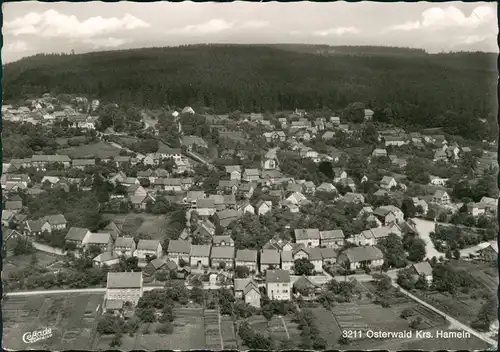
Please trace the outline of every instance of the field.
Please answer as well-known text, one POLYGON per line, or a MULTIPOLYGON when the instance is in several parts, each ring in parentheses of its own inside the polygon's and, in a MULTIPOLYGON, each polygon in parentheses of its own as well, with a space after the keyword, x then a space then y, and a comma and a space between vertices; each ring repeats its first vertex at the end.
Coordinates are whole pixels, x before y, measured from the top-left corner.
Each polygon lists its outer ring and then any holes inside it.
MULTIPOLYGON (((19 255, 17 256, 10 256, 3 259, 2 277, 6 277, 10 272, 14 272, 29 265, 32 255, 19 255)), ((48 254, 40 251, 35 252, 38 263, 41 267, 47 267, 56 262, 60 259, 60 257, 53 255, 48 254)))
POLYGON ((130 213, 128 214, 105 214, 106 219, 115 222, 124 232, 132 235, 139 234, 146 234, 150 235, 151 239, 162 240, 164 239, 168 226, 169 219, 163 215, 158 216, 156 215, 140 214, 130 213))
MULTIPOLYGON (((297 329, 297 324, 292 321, 292 316, 284 316, 280 318, 279 316, 273 316, 269 322, 261 315, 255 315, 247 319, 247 321, 254 330, 266 336, 270 337, 273 341, 278 342, 278 348, 279 346, 279 341, 283 341, 288 340, 290 348, 295 347, 300 343, 300 330, 297 329)), ((241 337, 237 336, 236 337, 240 351, 247 348, 242 342, 241 337)))
POLYGON ((55 140, 58 145, 63 146, 68 146, 68 141, 75 141, 80 143, 84 143, 87 139, 87 137, 85 136, 76 136, 78 137, 64 138, 56 138, 55 140))
POLYGON ((496 267, 492 267, 490 263, 484 262, 474 261, 472 262, 468 261, 460 260, 458 261, 453 261, 453 266, 459 269, 465 269, 474 276, 474 278, 490 289, 492 294, 496 295, 498 287, 499 281, 498 275, 498 271, 496 267))
POLYGON ((66 295, 44 295, 17 297, 8 297, 2 306, 3 312, 4 332, 3 339, 5 348, 20 350, 29 348, 52 350, 61 350, 76 349, 87 350, 92 349, 93 333, 95 326, 96 311, 102 303, 103 294, 68 294, 66 295), (22 335, 27 332, 42 330, 47 327, 52 329, 52 337, 28 345, 22 341, 22 335))
POLYGON ((99 158, 103 159, 108 158, 112 158, 119 155, 120 149, 103 142, 99 142, 97 143, 72 147, 61 149, 56 152, 59 154, 67 155, 71 158, 87 158, 85 157, 94 158, 99 158))
POLYGON ((320 331, 321 335, 327 343, 327 347, 331 348, 332 347, 338 345, 338 340, 342 333, 340 326, 332 312, 324 308, 313 308, 311 310, 314 315, 317 326, 320 331))
MULTIPOLYGON (((177 350, 205 349, 204 325, 202 313, 202 309, 180 308, 175 308, 174 330, 172 334, 162 335, 154 332, 159 323, 146 324, 142 324, 138 332, 132 337, 125 335, 122 336, 122 342, 118 349, 123 350, 143 350, 150 351, 162 349, 177 350), (146 329, 150 333, 145 333, 146 329)), ((107 350, 111 349, 109 344, 114 336, 101 336, 97 348, 99 350, 107 350)))

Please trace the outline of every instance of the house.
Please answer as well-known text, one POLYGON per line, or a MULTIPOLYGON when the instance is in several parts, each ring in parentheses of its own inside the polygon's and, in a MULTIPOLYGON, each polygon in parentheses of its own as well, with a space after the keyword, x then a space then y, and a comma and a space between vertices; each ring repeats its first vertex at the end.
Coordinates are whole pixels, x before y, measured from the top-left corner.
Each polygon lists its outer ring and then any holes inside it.
POLYGON ((320 244, 322 247, 333 248, 338 248, 343 246, 345 242, 345 237, 343 231, 340 229, 336 229, 338 230, 334 230, 320 231, 320 244))
POLYGON ((270 132, 267 132, 262 135, 265 137, 267 143, 271 143, 284 142, 286 139, 286 134, 282 131, 274 131, 270 132))
POLYGON ((316 191, 316 189, 315 184, 311 181, 306 181, 303 185, 304 191, 306 194, 310 194, 314 195, 316 191))
POLYGON ((467 213, 474 217, 477 217, 483 214, 485 214, 486 210, 482 204, 480 203, 469 202, 466 206, 467 206, 467 213))
POLYGON ((273 170, 278 169, 279 165, 278 159, 277 156, 277 148, 272 148, 274 149, 271 149, 265 154, 261 165, 263 170, 273 170))
POLYGON ((71 164, 71 159, 66 155, 33 155, 31 161, 31 165, 39 170, 44 170, 48 165, 58 163, 62 164, 65 168, 69 168, 71 164))
POLYGON ((241 180, 242 174, 240 165, 230 165, 232 166, 227 166, 225 167, 226 171, 230 176, 230 180, 241 180))
POLYGON ((406 141, 404 137, 400 136, 384 136, 383 139, 384 137, 385 146, 387 147, 391 146, 400 147, 406 144, 406 141))
POLYGON ((129 196, 129 199, 131 204, 134 209, 142 210, 146 210, 147 208, 147 204, 150 202, 154 203, 155 202, 155 198, 151 195, 149 194, 145 194, 147 195, 140 195, 136 196, 136 195, 129 196))
POLYGON ((498 199, 496 199, 488 197, 482 197, 479 203, 481 203, 487 211, 496 211, 498 206, 498 199))
POLYGON ((16 213, 23 209, 22 200, 7 200, 5 203, 5 210, 11 211, 12 213, 16 213))
POLYGON ((91 246, 100 248, 102 252, 106 252, 111 251, 112 243, 112 239, 110 234, 108 233, 91 233, 87 240, 86 244, 87 248, 91 246))
POLYGON ((373 119, 374 111, 370 109, 364 109, 364 117, 365 121, 369 121, 373 119))
POLYGON ((188 151, 192 151, 193 147, 204 148, 208 148, 208 145, 206 141, 202 138, 197 136, 190 135, 188 136, 182 136, 181 143, 182 145, 186 146, 186 147, 188 151))
POLYGON ((183 240, 170 240, 168 247, 167 252, 169 259, 179 265, 181 260, 186 263, 190 263, 191 243, 187 241, 183 240))
POLYGON ((333 192, 337 192, 337 190, 335 186, 331 183, 325 183, 327 182, 323 183, 319 186, 316 189, 317 192, 326 192, 330 193, 333 192))
POLYGON ((234 194, 237 193, 239 183, 239 179, 233 179, 231 180, 219 180, 219 183, 217 189, 219 192, 226 193, 230 193, 234 194))
POLYGON ((451 203, 451 199, 447 192, 440 190, 436 190, 435 194, 433 195, 432 202, 437 204, 444 205, 448 205, 451 203))
POLYGON ((235 265, 236 267, 241 266, 247 267, 251 272, 256 272, 257 270, 257 252, 256 250, 246 249, 241 249, 236 251, 235 265))
POLYGON ((378 148, 374 149, 372 153, 372 157, 387 157, 387 150, 385 149, 381 149, 378 148))
POLYGON ((166 262, 160 259, 156 258, 147 263, 143 270, 142 269, 143 274, 149 277, 154 277, 156 273, 157 272, 162 269, 166 267, 166 262))
POLYGON ((460 149, 457 144, 456 144, 446 147, 445 152, 448 158, 451 159, 457 160, 461 157, 459 157, 460 149))
POLYGON ((198 214, 198 215, 202 216, 207 217, 214 215, 216 213, 216 209, 215 202, 213 199, 197 199, 196 202, 196 208, 195 208, 198 214))
POLYGON ((380 207, 376 209, 375 209, 373 213, 372 214, 377 217, 380 222, 384 225, 388 225, 392 223, 396 222, 396 216, 393 212, 388 209, 380 207))
POLYGON ((291 195, 286 198, 286 201, 296 205, 301 205, 308 201, 307 199, 302 193, 298 192, 293 192, 291 195))
POLYGON ((235 251, 234 247, 226 246, 216 246, 212 248, 210 259, 212 268, 217 268, 228 269, 234 267, 235 251))
POLYGON ((92 259, 94 265, 98 267, 102 267, 104 265, 109 266, 114 265, 119 263, 120 259, 120 258, 116 253, 112 252, 103 252, 92 259))
POLYGON ((226 235, 220 235, 218 236, 213 236, 212 240, 213 246, 221 246, 234 247, 234 241, 230 236, 226 235))
POLYGON ((294 230, 295 238, 295 243, 302 244, 307 248, 314 247, 316 247, 320 245, 320 234, 319 229, 296 229, 294 230))
POLYGON ((292 247, 291 249, 282 250, 280 254, 281 254, 281 268, 286 271, 293 272, 294 263, 292 247))
POLYGON ((245 169, 244 174, 243 172, 242 178, 244 181, 249 182, 258 181, 260 178, 260 174, 258 169, 245 169))
POLYGON ((124 256, 125 257, 129 257, 133 256, 136 248, 136 244, 133 238, 131 237, 117 237, 115 241, 114 248, 114 252, 118 255, 124 256))
POLYGON ((257 283, 253 279, 249 278, 242 279, 234 279, 234 290, 235 298, 242 299, 248 304, 256 308, 260 308, 261 294, 257 283))
POLYGON ((134 256, 141 260, 146 260, 153 257, 160 258, 162 255, 162 246, 159 240, 150 240, 140 239, 137 245, 134 256))
POLYGON ((395 177, 384 176, 381 181, 380 184, 381 187, 386 189, 389 190, 397 186, 397 181, 393 178, 395 177))
POLYGON ((283 182, 283 177, 282 173, 278 170, 276 169, 272 169, 274 170, 263 170, 261 176, 262 180, 262 184, 267 185, 279 184, 283 182))
POLYGON ((266 270, 266 288, 267 296, 272 300, 291 300, 291 284, 290 275, 289 271, 283 270, 266 270))
POLYGON ((72 167, 78 169, 83 170, 87 167, 90 167, 95 166, 95 159, 74 159, 72 162, 72 167))
POLYGON ((430 178, 430 184, 433 185, 437 186, 441 186, 445 187, 448 181, 448 178, 443 178, 431 175, 429 178, 430 178))
POLYGON ((344 195, 343 200, 346 202, 358 204, 362 204, 365 203, 365 198, 362 194, 358 193, 350 192, 348 192, 344 195))
POLYGON ((91 235, 91 232, 87 229, 85 228, 71 227, 65 237, 65 242, 68 243, 74 243, 77 249, 78 248, 82 248, 87 244, 89 239, 91 235))
POLYGON ((335 168, 333 169, 335 176, 334 182, 338 182, 342 179, 344 179, 348 177, 348 175, 346 171, 340 168, 335 168))
POLYGON ((209 245, 191 245, 190 259, 190 263, 191 267, 199 267, 197 268, 205 267, 209 267, 210 263, 210 254, 211 246, 209 245))
POLYGON ((302 248, 297 251, 294 255, 294 260, 299 259, 298 252, 306 253, 308 255, 306 256, 310 263, 314 265, 314 271, 319 273, 323 272, 323 265, 322 248, 317 247, 315 248, 302 248))
POLYGON ((238 211, 229 209, 218 212, 215 213, 214 218, 219 226, 222 228, 226 228, 228 225, 242 216, 242 213, 238 211))
POLYGON ((354 192, 355 190, 356 192, 356 185, 353 179, 349 177, 345 178, 343 178, 339 180, 338 179, 338 183, 345 187, 349 187, 350 190, 354 192))
POLYGON ((478 254, 481 259, 489 261, 497 261, 498 255, 498 244, 496 241, 492 242, 486 247, 478 251, 478 254))
POLYGON ((434 154, 433 161, 437 162, 440 161, 446 161, 448 160, 448 156, 447 156, 446 152, 441 149, 437 149, 434 154))
POLYGON ((143 293, 143 276, 142 272, 108 272, 107 277, 107 281, 105 297, 106 301, 116 301, 129 302, 136 306, 143 293))
POLYGON ((318 158, 318 152, 309 147, 302 147, 299 151, 299 156, 302 158, 308 158, 313 159, 318 158))
POLYGON ((424 215, 426 214, 428 210, 428 206, 427 202, 423 199, 419 199, 418 197, 413 197, 412 200, 414 205, 417 210, 417 213, 421 214, 419 215, 424 215), (420 206, 421 210, 419 213, 418 209, 420 206))
POLYGON ((269 201, 259 200, 256 205, 257 213, 259 215, 264 215, 272 210, 272 201, 269 201))
POLYGON ((337 255, 338 257, 337 249, 329 247, 325 248, 321 248, 321 253, 323 260, 323 264, 326 265, 332 265, 336 263, 337 261, 337 255))
POLYGON ((266 249, 274 249, 280 251, 291 251, 293 248, 293 243, 283 240, 278 237, 274 237, 276 238, 272 238, 261 248, 266 249))
POLYGON ((51 232, 55 230, 61 230, 66 228, 67 222, 63 214, 57 214, 55 215, 50 215, 43 218, 44 223, 42 225, 42 232, 45 230, 49 232, 51 232))
POLYGON ((280 268, 280 254, 278 250, 272 249, 262 249, 260 255, 260 271, 263 272, 267 270, 272 270, 280 268))
POLYGON ((321 138, 326 141, 328 140, 332 140, 334 138, 335 134, 335 132, 331 131, 326 131, 322 136, 321 138))
POLYGON ((236 205, 236 210, 244 214, 246 213, 255 214, 255 209, 250 203, 248 200, 245 200, 236 205))
POLYGON ((354 270, 366 267, 373 268, 382 266, 384 261, 384 257, 382 251, 378 248, 374 246, 365 246, 363 247, 353 247, 349 248, 344 251, 338 256, 337 261, 339 263, 350 270, 354 270))
POLYGON ((253 193, 257 186, 255 183, 249 182, 251 183, 247 183, 239 185, 237 192, 237 194, 243 197, 248 199, 252 197, 253 193))
POLYGON ((429 262, 425 261, 423 262, 412 264, 409 268, 410 272, 412 273, 415 280, 418 280, 419 277, 423 276, 428 284, 431 284, 433 280, 433 270, 429 262))

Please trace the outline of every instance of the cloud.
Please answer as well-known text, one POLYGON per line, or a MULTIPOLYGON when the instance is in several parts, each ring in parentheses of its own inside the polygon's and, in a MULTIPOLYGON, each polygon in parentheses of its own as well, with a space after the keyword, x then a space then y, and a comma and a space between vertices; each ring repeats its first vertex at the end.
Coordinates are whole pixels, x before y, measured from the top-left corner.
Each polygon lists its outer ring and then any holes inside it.
POLYGON ((171 30, 175 33, 186 34, 213 34, 221 32, 230 29, 234 27, 234 23, 228 22, 222 19, 214 19, 207 22, 201 24, 193 25, 188 25, 182 28, 171 30))
POLYGON ((29 49, 27 43, 22 41, 15 41, 5 46, 4 49, 10 52, 24 52, 28 50, 29 49))
POLYGON ((92 45, 95 49, 102 48, 114 48, 122 45, 126 43, 127 41, 123 39, 109 37, 107 38, 97 38, 87 39, 83 41, 86 43, 92 45))
POLYGON ((425 10, 421 15, 421 19, 418 21, 395 25, 388 28, 389 30, 402 31, 406 31, 424 29, 440 29, 458 27, 472 29, 474 29, 486 23, 490 23, 496 19, 496 12, 491 6, 477 6, 468 17, 459 9, 453 6, 449 6, 446 8, 433 7, 425 10))
POLYGON ((62 14, 54 10, 48 10, 40 14, 38 13, 30 13, 26 15, 4 23, 4 27, 7 32, 15 36, 22 35, 38 35, 44 37, 54 38, 54 37, 75 39, 80 38, 91 38, 97 36, 116 32, 150 27, 149 24, 127 13, 123 18, 112 17, 104 18, 100 16, 88 18, 86 21, 79 21, 76 16, 62 14))
POLYGON ((355 34, 360 33, 359 29, 355 27, 336 27, 338 28, 334 28, 323 30, 315 31, 314 30, 313 35, 317 36, 321 36, 321 37, 334 35, 339 36, 341 36, 345 34, 355 34))
POLYGON ((245 21, 247 22, 243 22, 239 27, 239 28, 244 29, 259 29, 267 27, 270 25, 269 22, 263 21, 245 21))

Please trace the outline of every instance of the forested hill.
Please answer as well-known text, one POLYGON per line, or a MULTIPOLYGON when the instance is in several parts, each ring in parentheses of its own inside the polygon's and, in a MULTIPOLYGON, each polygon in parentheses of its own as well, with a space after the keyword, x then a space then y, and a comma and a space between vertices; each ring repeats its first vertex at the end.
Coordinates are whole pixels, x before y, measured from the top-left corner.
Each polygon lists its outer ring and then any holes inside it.
MULTIPOLYGON (((220 112, 238 110, 246 112, 286 110, 300 108, 312 110, 320 108, 341 109, 354 102, 361 102, 402 124, 416 124, 429 127, 446 125, 465 124, 463 130, 467 133, 476 126, 480 117, 496 122, 496 55, 483 53, 427 54, 416 51, 414 55, 356 55, 361 49, 345 55, 318 55, 265 45, 198 45, 170 48, 155 48, 102 52, 77 55, 39 55, 4 65, 4 97, 6 101, 42 94, 47 92, 83 94, 118 103, 128 103, 150 107, 197 105, 209 106, 220 112)), ((381 48, 371 52, 380 53, 385 49, 381 48)), ((394 48, 386 49, 395 52, 394 48)))

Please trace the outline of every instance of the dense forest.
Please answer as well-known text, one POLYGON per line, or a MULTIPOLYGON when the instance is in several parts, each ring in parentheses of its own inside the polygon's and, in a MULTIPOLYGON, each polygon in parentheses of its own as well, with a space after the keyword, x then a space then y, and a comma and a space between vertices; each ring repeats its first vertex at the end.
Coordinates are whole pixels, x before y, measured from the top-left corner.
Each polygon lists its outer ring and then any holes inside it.
POLYGON ((186 105, 213 107, 215 112, 224 113, 237 110, 245 112, 271 112, 301 108, 309 110, 326 109, 340 111, 350 104, 359 103, 376 111, 375 118, 405 126, 454 128, 456 133, 475 139, 494 136, 496 132, 496 88, 497 80, 496 55, 485 53, 456 53, 431 55, 419 50, 400 48, 327 47, 319 46, 315 53, 311 47, 268 45, 196 45, 168 48, 155 48, 91 53, 79 55, 36 55, 4 66, 4 100, 14 102, 47 92, 81 94, 106 101, 152 108, 172 106, 182 107, 186 105), (483 129, 488 135, 476 133, 479 119, 487 119, 483 129))

